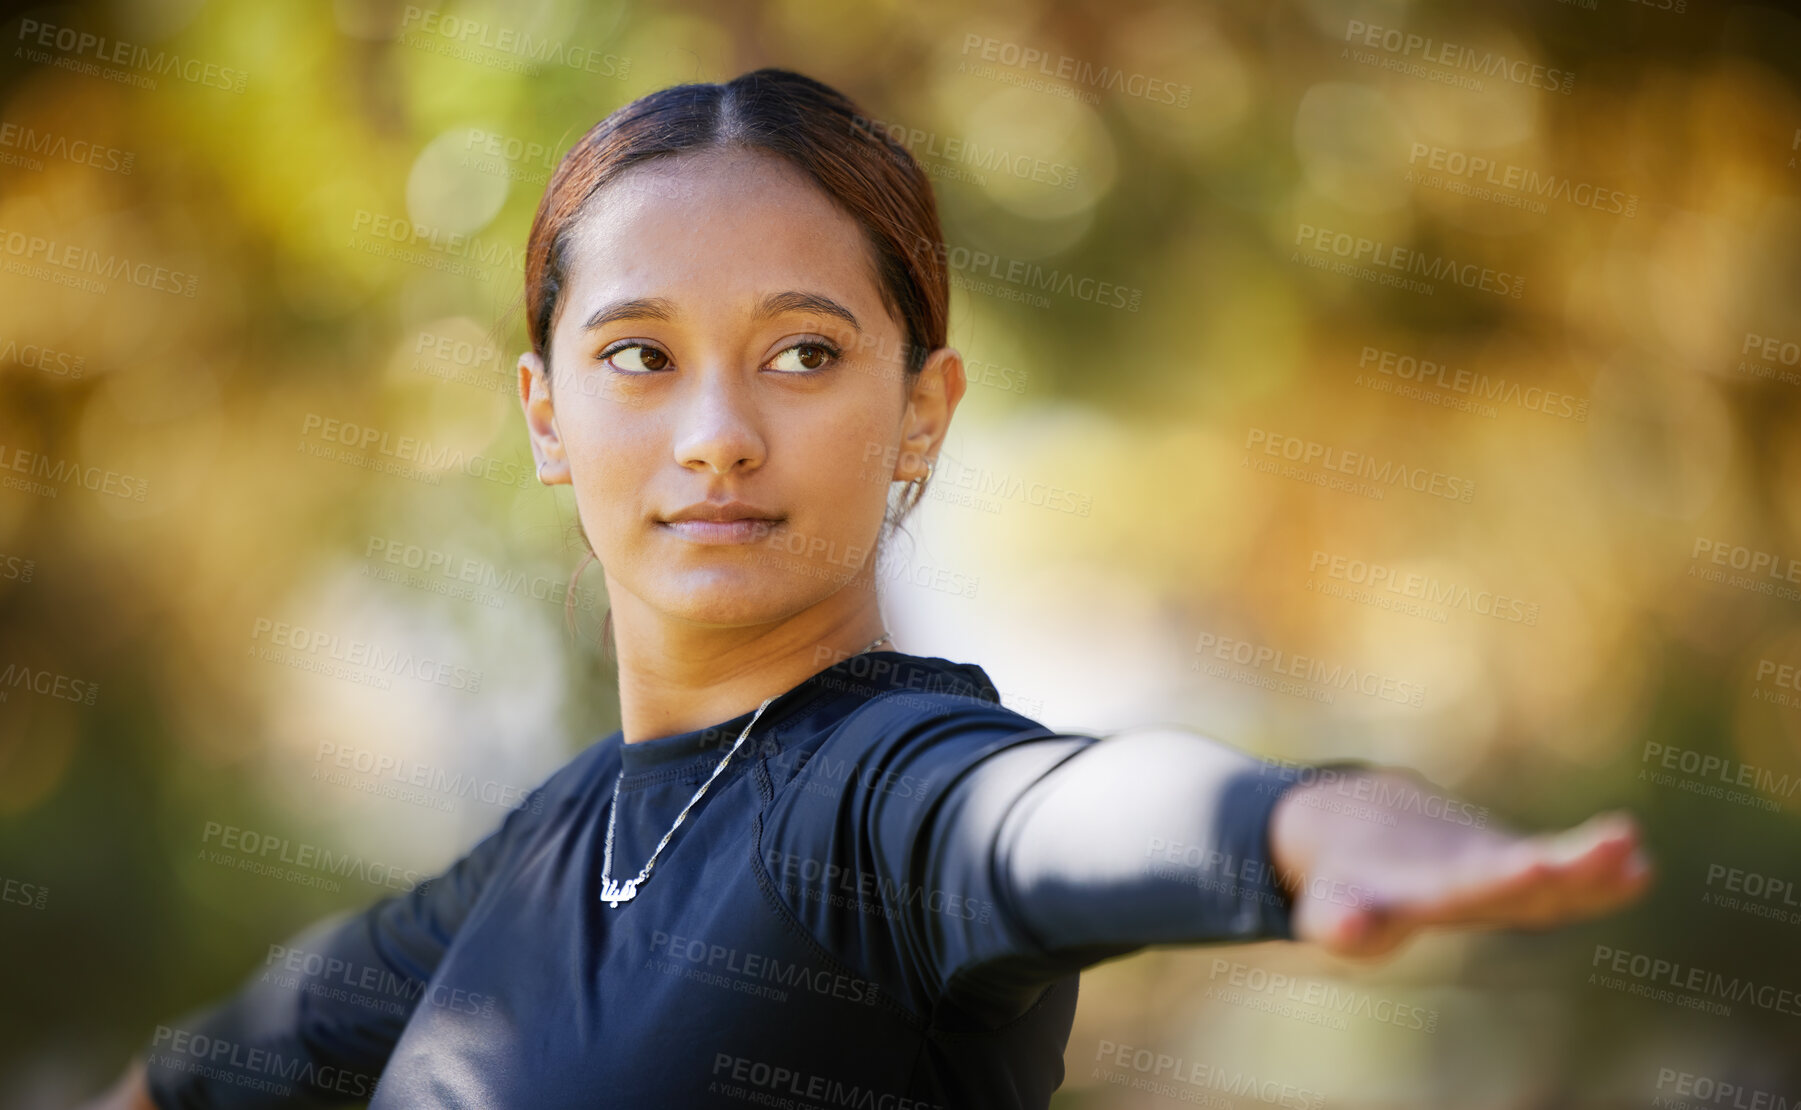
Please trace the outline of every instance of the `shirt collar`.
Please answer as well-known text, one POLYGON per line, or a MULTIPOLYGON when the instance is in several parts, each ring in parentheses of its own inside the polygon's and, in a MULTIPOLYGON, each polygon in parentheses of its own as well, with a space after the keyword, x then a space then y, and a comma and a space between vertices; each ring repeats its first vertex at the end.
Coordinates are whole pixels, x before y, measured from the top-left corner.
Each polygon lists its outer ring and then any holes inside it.
MULTIPOLYGON (((817 699, 835 694, 862 700, 890 691, 910 688, 955 693, 996 704, 999 698, 988 676, 977 666, 930 656, 917 656, 895 651, 878 651, 853 654, 814 674, 772 699, 739 749, 740 755, 761 749, 774 728, 817 699)), ((625 745, 621 730, 614 731, 621 748, 621 767, 627 778, 635 778, 691 763, 716 762, 729 750, 756 713, 755 705, 733 717, 706 727, 625 745)))

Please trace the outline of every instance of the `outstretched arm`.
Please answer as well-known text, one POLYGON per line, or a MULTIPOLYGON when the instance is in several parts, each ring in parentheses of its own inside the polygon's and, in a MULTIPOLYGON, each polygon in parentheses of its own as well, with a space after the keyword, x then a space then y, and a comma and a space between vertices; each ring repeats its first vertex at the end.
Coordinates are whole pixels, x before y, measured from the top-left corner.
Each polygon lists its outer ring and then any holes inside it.
POLYGON ((1027 927, 1047 937, 1070 938, 1128 934, 1147 942, 1293 938, 1348 956, 1381 956, 1424 927, 1549 927, 1614 911, 1644 893, 1651 876, 1635 822, 1625 813, 1602 814, 1569 831, 1526 836, 1494 824, 1484 810, 1446 794, 1413 772, 1354 764, 1296 767, 1263 762, 1186 730, 1159 728, 1118 734, 1077 754, 1026 791, 1010 814, 996 853, 1027 927))
POLYGON ((1522 837, 1497 828, 1474 806, 1448 799, 1418 778, 1361 764, 1288 765, 1267 761, 1183 728, 1149 727, 1096 736, 1058 733, 1000 706, 952 699, 921 714, 916 697, 873 698, 782 787, 761 832, 765 859, 814 861, 814 872, 782 872, 784 902, 815 937, 837 937, 852 960, 922 1011, 944 1002, 993 1025, 1018 1017, 1055 980, 1150 945, 1300 939, 1346 954, 1380 954, 1423 925, 1549 925, 1618 907, 1644 888, 1648 875, 1631 822, 1611 816, 1559 838, 1522 837))
MULTIPOLYGON (((997 839, 996 857, 1007 890, 1027 930, 1060 943, 1131 937, 1147 942, 1293 938, 1348 956, 1381 956, 1425 927, 1548 927, 1612 912, 1643 894, 1651 878, 1635 822, 1625 813, 1604 813, 1571 830, 1527 836, 1490 822, 1486 811, 1451 796, 1410 771, 1349 763, 1300 768, 1261 761, 1186 730, 1157 728, 1117 734, 1072 756, 1019 797, 997 839)), ((993 759, 971 776, 967 790, 1005 769, 993 759)))
POLYGON ((1415 775, 1356 764, 1301 767, 1267 762, 1191 731, 1156 726, 1105 736, 1017 735, 1011 740, 900 744, 892 765, 941 782, 930 805, 873 792, 864 800, 868 834, 886 870, 927 891, 962 892, 965 904, 992 905, 994 913, 914 913, 908 920, 941 988, 951 997, 1004 1016, 1035 995, 1037 984, 1148 945, 1298 939, 1347 955, 1380 955, 1424 926, 1495 925, 1548 926, 1617 908, 1642 891, 1649 877, 1631 820, 1610 815, 1561 836, 1524 837, 1496 827, 1474 806, 1449 798, 1415 775))

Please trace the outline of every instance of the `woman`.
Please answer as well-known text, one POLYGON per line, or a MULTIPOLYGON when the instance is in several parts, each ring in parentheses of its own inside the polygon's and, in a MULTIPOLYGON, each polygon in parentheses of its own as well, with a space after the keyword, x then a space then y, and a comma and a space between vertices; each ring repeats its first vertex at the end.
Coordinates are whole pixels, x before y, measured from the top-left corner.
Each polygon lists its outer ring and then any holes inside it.
POLYGON ((139 1066, 113 1094, 120 1105, 271 1106, 300 1093, 385 1107, 745 1106, 1044 1107, 1060 1081, 1080 968, 1153 944, 1295 938, 1351 955, 1381 954, 1424 925, 1547 925, 1614 909, 1642 891, 1648 872, 1629 819, 1604 817, 1560 838, 1524 838, 1424 817, 1414 777, 1369 769, 1285 770, 1179 729, 1142 729, 1106 738, 1058 734, 1002 707, 980 667, 895 651, 885 631, 868 569, 885 531, 918 501, 965 385, 959 354, 946 345, 948 283, 931 186, 906 150, 857 125, 865 115, 839 93, 797 74, 765 68, 730 82, 665 88, 619 109, 575 144, 550 181, 529 235, 525 306, 531 349, 518 360, 522 409, 541 481, 572 484, 583 533, 603 569, 617 638, 622 729, 585 749, 442 877, 294 938, 231 999, 157 1029, 139 1066))

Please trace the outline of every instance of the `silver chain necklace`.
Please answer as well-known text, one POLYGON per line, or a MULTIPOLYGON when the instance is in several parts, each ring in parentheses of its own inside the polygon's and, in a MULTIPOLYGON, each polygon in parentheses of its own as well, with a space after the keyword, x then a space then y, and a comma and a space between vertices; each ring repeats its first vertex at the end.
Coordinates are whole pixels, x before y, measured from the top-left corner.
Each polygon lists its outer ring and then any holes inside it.
MULTIPOLYGON (((621 884, 610 878, 612 850, 620 784, 624 777, 623 767, 616 779, 609 815, 603 858, 601 899, 611 908, 616 908, 623 902, 633 900, 639 886, 646 881, 659 855, 690 811, 724 769, 749 734, 750 730, 762 713, 779 694, 765 699, 759 706, 734 743, 715 766, 712 772, 678 814, 669 831, 664 834, 637 876, 621 884)), ((868 652, 890 637, 885 633, 854 655, 868 652)))

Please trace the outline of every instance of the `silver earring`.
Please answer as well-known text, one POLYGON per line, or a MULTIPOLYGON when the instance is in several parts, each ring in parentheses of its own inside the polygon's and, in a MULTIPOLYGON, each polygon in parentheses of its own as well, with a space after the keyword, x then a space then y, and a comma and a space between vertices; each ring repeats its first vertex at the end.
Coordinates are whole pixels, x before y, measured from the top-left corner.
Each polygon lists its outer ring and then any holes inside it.
POLYGON ((909 484, 919 487, 915 497, 923 497, 925 484, 929 481, 933 474, 934 464, 933 460, 928 460, 925 475, 911 480, 909 484))

